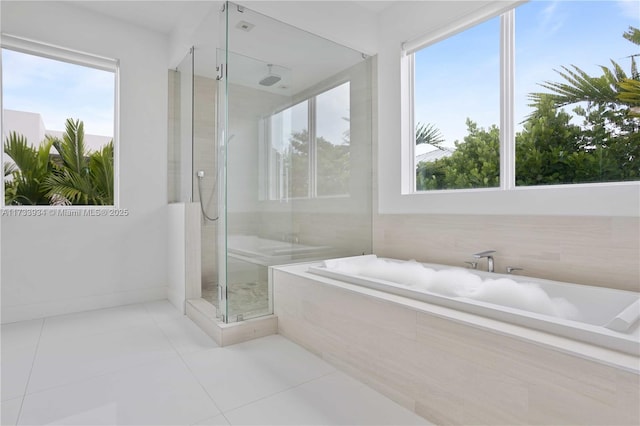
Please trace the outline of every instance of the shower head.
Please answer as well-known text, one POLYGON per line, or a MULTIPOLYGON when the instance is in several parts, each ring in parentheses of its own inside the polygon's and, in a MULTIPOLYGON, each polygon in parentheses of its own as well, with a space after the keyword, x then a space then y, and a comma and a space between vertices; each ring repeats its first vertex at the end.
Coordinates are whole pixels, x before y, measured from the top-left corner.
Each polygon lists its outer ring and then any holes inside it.
POLYGON ((265 86, 271 86, 275 84, 281 80, 281 76, 272 73, 272 68, 273 64, 268 64, 268 75, 259 81, 259 84, 265 86))

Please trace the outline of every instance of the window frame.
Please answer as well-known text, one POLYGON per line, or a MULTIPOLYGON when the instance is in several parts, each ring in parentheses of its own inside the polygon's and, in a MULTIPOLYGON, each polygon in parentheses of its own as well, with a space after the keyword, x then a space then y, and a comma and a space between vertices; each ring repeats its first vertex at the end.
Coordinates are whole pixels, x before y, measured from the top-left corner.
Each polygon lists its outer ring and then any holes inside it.
MULTIPOLYGON (((91 210, 102 209, 112 210, 120 208, 120 192, 119 188, 120 174, 119 154, 120 150, 120 63, 119 59, 105 57, 13 35, 5 33, 0 33, 0 49, 6 49, 29 55, 36 56, 80 66, 114 73, 114 101, 113 156, 114 192, 112 205, 25 205, 17 206, 5 204, 4 184, 0 189, 0 207, 4 210, 91 210)), ((2 62, 0 54, 0 134, 3 134, 4 124, 4 113, 2 79, 2 62)), ((4 148, 0 152, 0 159, 4 162, 5 157, 4 148)), ((50 217, 56 214, 49 214, 50 217)))
MULTIPOLYGON (((434 212, 445 212, 462 213, 460 204, 465 201, 458 201, 455 194, 460 194, 464 198, 473 193, 483 194, 496 193, 491 197, 500 200, 504 197, 511 199, 521 199, 534 194, 539 190, 541 199, 556 199, 560 197, 554 192, 559 192, 571 198, 585 190, 591 190, 603 198, 611 199, 613 194, 628 194, 629 187, 640 187, 640 181, 603 182, 528 186, 516 186, 515 161, 515 10, 528 0, 514 2, 506 7, 491 8, 471 18, 440 29, 437 31, 401 44, 400 70, 401 80, 401 139, 400 196, 437 197, 439 193, 448 200, 456 199, 451 208, 434 208, 434 212), (500 186, 491 188, 472 188, 417 191, 416 186, 415 157, 415 123, 414 110, 415 92, 414 87, 415 69, 414 52, 439 42, 500 15, 500 186), (519 195, 504 195, 521 191, 519 195), (605 193, 609 189, 612 194, 605 193)), ((495 213, 493 207, 479 211, 495 213)), ((607 209, 599 208, 597 215, 607 209)), ((570 208, 563 208, 559 210, 573 210, 570 208)), ((521 212, 515 207, 515 213, 521 212)))
POLYGON ((260 188, 260 200, 270 202, 294 200, 308 200, 349 198, 351 194, 323 195, 318 195, 317 186, 318 177, 317 154, 317 112, 316 101, 317 97, 341 86, 348 84, 350 96, 349 113, 351 117, 351 78, 343 78, 312 92, 294 100, 283 107, 277 109, 267 116, 263 117, 261 126, 263 152, 262 158, 259 162, 264 174, 264 184, 260 188), (307 122, 309 139, 308 180, 307 197, 292 197, 287 194, 278 194, 279 188, 274 187, 275 182, 272 182, 273 172, 273 164, 271 148, 271 131, 272 127, 271 119, 276 115, 303 102, 307 102, 307 122))

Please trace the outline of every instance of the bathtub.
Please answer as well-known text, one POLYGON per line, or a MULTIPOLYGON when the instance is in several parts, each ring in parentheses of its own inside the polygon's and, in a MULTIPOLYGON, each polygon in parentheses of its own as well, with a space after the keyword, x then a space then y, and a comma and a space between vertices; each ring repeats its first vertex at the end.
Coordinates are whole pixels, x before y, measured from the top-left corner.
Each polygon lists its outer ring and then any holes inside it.
POLYGON ((229 235, 227 241, 228 251, 229 255, 237 259, 266 266, 325 258, 330 255, 331 247, 325 246, 316 246, 264 238, 253 235, 229 235))
MULTIPOLYGON (((309 266, 308 271, 313 274, 372 289, 506 322, 550 333, 637 356, 640 355, 640 293, 599 287, 553 281, 528 277, 476 271, 471 272, 484 280, 491 279, 508 278, 520 283, 531 283, 537 285, 551 298, 563 298, 576 308, 578 315, 574 318, 564 318, 516 308, 510 306, 462 297, 439 294, 416 287, 395 282, 391 279, 373 278, 337 270, 331 266, 339 262, 351 262, 354 266, 363 265, 375 260, 381 260, 392 263, 395 267, 409 262, 391 259, 380 259, 373 255, 330 260, 309 266)), ((422 266, 438 271, 445 270, 455 270, 472 271, 467 269, 426 263, 421 263, 422 266)))

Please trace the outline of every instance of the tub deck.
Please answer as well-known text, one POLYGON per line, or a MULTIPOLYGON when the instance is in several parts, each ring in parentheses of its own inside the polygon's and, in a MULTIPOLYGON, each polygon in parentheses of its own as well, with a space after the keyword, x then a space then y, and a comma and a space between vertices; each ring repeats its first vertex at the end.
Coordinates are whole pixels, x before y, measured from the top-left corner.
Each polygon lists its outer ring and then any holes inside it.
POLYGON ((640 425, 640 358, 634 355, 527 327, 400 296, 309 273, 309 263, 270 268, 270 279, 274 287, 274 309, 278 319, 278 332, 302 345, 339 368, 436 424, 606 424, 640 425))
MULTIPOLYGON (((640 295, 634 292, 559 282, 528 277, 472 271, 482 278, 509 278, 517 281, 537 284, 552 297, 562 297, 576 306, 581 314, 579 320, 566 319, 462 297, 450 297, 386 280, 344 273, 328 268, 321 263, 308 265, 308 273, 403 297, 441 306, 506 322, 601 346, 633 355, 640 356, 640 295)), ((360 262, 376 259, 375 255, 341 259, 349 261, 360 262)), ((435 270, 450 269, 453 267, 434 264, 422 264, 427 267, 435 270)), ((392 262, 403 263, 393 259, 379 259, 392 262)))

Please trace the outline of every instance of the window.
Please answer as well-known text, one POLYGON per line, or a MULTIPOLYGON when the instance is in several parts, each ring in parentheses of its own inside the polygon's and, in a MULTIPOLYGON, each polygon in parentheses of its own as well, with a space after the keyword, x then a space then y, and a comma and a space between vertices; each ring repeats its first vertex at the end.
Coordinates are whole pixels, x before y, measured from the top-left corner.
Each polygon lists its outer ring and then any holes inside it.
POLYGON ((117 83, 117 61, 84 54, 9 36, 2 35, 2 130, 4 175, 4 206, 83 205, 115 205, 116 195, 115 174, 117 83))
POLYGON ((269 200, 277 200, 292 198, 311 198, 348 195, 350 178, 350 86, 348 82, 296 104, 271 116, 266 120, 268 140, 268 160, 267 175, 269 200))
POLYGON ((580 1, 574 2, 540 2, 532 1, 439 42, 406 52, 413 62, 413 84, 412 90, 415 190, 497 187, 508 189, 527 186, 632 181, 640 179, 640 122, 637 67, 640 6, 637 2, 580 1))
POLYGON ((416 190, 475 188, 499 186, 499 131, 497 127, 500 117, 500 52, 499 48, 500 28, 500 18, 495 18, 445 40, 418 51, 414 55, 415 70, 414 95, 415 103, 414 107, 416 134, 416 190), (450 171, 451 166, 456 169, 456 174, 450 171))

